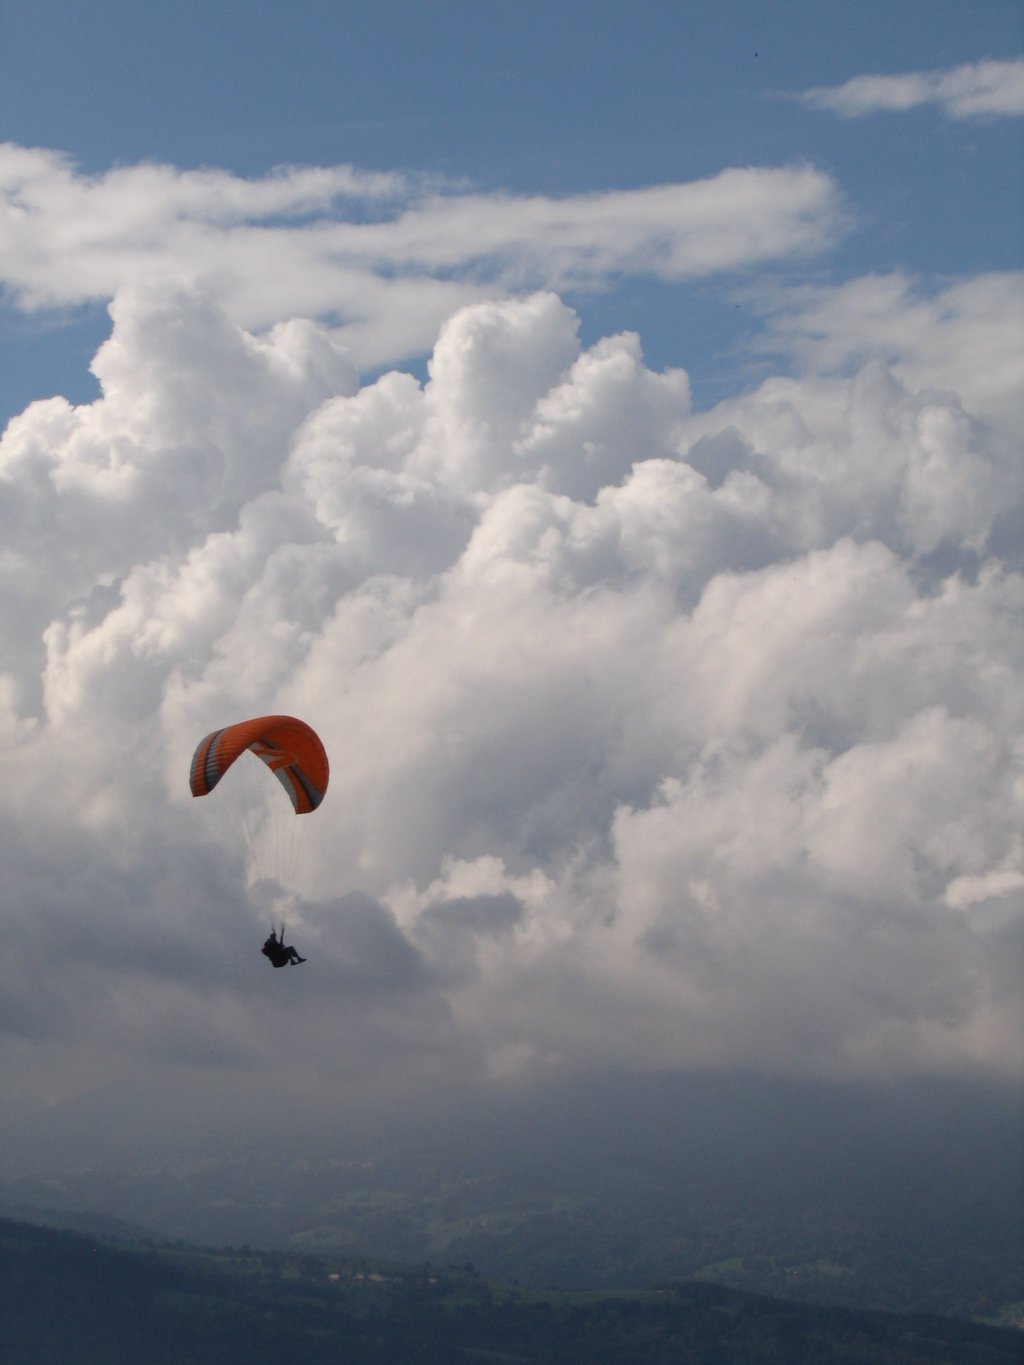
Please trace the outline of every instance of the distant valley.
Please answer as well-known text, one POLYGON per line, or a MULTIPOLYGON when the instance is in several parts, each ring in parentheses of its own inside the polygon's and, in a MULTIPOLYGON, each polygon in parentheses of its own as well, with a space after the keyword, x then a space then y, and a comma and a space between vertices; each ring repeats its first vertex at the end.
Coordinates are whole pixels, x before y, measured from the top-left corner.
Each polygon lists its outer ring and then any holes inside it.
POLYGON ((182 1150, 176 1162, 132 1159, 6 1180, 0 1187, 0 1208, 9 1216, 43 1219, 104 1232, 102 1218, 126 1221, 122 1234, 288 1251, 457 1264, 537 1290, 622 1290, 685 1278, 818 1304, 944 1314, 1005 1324, 1024 1314, 1021 1236, 1022 1185, 1019 1100, 1007 1092, 945 1087, 892 1090, 802 1084, 759 1086, 744 1077, 621 1080, 606 1078, 508 1099, 502 1104, 423 1115, 417 1127, 343 1128, 298 1142, 272 1133, 229 1151, 182 1150))
POLYGON ((8 1294, 2 1338, 7 1358, 39 1365, 229 1365, 337 1365, 470 1365, 660 1365, 668 1359, 719 1365, 847 1365, 858 1360, 883 1365, 1017 1365, 1022 1337, 1013 1331, 928 1315, 901 1315, 814 1306, 743 1294, 710 1284, 681 1283, 632 1292, 542 1293, 487 1280, 470 1269, 387 1263, 349 1258, 179 1246, 119 1246, 106 1240, 0 1220, 0 1268, 8 1294))

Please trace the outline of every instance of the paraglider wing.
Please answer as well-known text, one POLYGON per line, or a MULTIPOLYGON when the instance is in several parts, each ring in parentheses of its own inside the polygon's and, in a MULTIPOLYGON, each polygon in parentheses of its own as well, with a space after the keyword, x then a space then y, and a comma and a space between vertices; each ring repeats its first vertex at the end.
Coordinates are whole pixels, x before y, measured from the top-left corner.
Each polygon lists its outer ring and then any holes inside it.
POLYGON ((324 746, 315 731, 305 722, 288 716, 276 715, 247 720, 210 733, 197 746, 191 765, 190 785, 193 796, 202 796, 210 793, 235 761, 247 750, 259 757, 281 781, 297 814, 309 813, 319 806, 326 792, 329 778, 329 766, 324 746))

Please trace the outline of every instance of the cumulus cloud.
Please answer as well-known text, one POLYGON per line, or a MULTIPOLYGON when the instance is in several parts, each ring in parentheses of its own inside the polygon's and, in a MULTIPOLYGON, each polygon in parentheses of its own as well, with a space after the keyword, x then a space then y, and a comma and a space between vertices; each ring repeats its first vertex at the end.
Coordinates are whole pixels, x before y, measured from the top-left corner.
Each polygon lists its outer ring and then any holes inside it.
POLYGON ((823 373, 850 371, 873 358, 881 359, 914 389, 941 389, 960 396, 969 411, 992 419, 995 433, 1009 432, 1024 419, 1024 276, 1019 272, 991 272, 955 282, 937 290, 927 290, 920 282, 898 272, 857 278, 833 289, 797 288, 763 300, 773 324, 767 348, 781 347, 797 360, 802 370, 823 373))
POLYGON ((799 96, 806 103, 849 119, 879 112, 900 112, 926 105, 937 105, 949 118, 960 120, 1019 116, 1024 113, 1024 60, 987 60, 942 70, 888 75, 861 75, 837 86, 813 88, 799 96))
POLYGON ((839 224, 838 193, 830 177, 808 166, 728 169, 704 181, 558 198, 491 193, 405 176, 364 173, 350 167, 281 169, 252 181, 218 171, 186 171, 145 163, 87 177, 59 153, 0 143, 0 283, 23 308, 38 308, 106 301, 123 289, 159 279, 197 286, 223 303, 233 320, 256 330, 296 315, 330 319, 360 364, 377 365, 428 351, 442 322, 461 305, 502 289, 594 287, 626 274, 673 280, 705 276, 817 250, 832 240, 839 224))
POLYGON ((285 1051, 296 1091, 330 1082, 354 1094, 388 1083, 595 1065, 739 1065, 827 1075, 946 1069, 1014 1073, 1022 1053, 1019 953, 1021 853, 1020 479, 1012 360, 987 368, 976 338, 1009 327, 1005 283, 979 279, 927 298, 904 281, 867 281, 793 298, 775 326, 794 348, 813 336, 820 363, 695 413, 683 371, 651 372, 632 334, 580 346, 574 314, 551 292, 469 304, 443 324, 423 382, 397 371, 362 386, 329 327, 295 320, 254 335, 214 292, 163 284, 122 290, 95 366, 103 394, 79 408, 57 399, 31 405, 0 439, 4 629, 0 724, 7 780, 0 799, 10 943, 2 964, 5 1058, 15 1092, 47 1100, 109 1079, 183 1070, 237 1077, 285 1051), (228 718, 275 711, 304 715, 319 728, 333 760, 331 792, 316 816, 295 820, 276 789, 230 826, 226 790, 192 802, 185 779, 195 741, 228 718), (283 909, 309 964, 270 974, 256 952, 265 915, 283 909), (271 848, 271 831, 284 826, 304 847, 271 848))

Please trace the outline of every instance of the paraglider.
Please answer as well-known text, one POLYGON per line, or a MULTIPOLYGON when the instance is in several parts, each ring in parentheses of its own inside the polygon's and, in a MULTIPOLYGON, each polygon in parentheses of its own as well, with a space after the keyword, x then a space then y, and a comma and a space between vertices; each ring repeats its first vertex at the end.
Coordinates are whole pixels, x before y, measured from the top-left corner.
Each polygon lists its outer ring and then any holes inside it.
POLYGON ((261 948, 261 953, 267 957, 275 969, 288 965, 299 965, 307 960, 299 955, 293 945, 284 945, 284 925, 282 924, 280 935, 273 929, 261 948))
MULTIPOLYGON (((329 781, 329 764, 323 744, 316 732, 305 722, 286 715, 274 715, 242 721, 214 731, 204 737, 195 749, 190 770, 190 786, 193 797, 209 795, 243 754, 250 752, 260 759, 281 783, 297 816, 313 813, 323 801, 329 781)), ((275 968, 305 962, 294 947, 284 943, 284 923, 279 936, 273 927, 261 950, 275 968)))

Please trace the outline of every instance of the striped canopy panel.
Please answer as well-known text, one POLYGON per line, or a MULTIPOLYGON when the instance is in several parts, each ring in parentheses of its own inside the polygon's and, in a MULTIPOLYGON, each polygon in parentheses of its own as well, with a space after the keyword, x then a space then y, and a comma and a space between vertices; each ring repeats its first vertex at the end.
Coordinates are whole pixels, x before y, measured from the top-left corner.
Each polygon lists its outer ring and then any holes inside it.
POLYGON ((212 732, 199 743, 193 756, 190 774, 192 796, 202 796, 210 793, 238 757, 247 750, 257 755, 281 781, 297 814, 309 813, 319 806, 326 792, 329 779, 329 766, 324 746, 315 731, 303 721, 288 716, 276 715, 243 721, 212 732))

